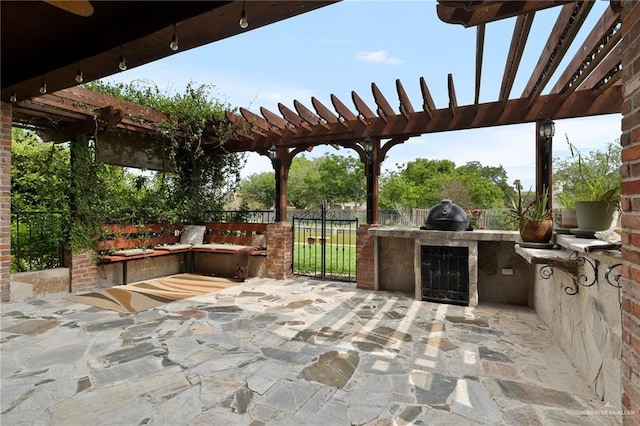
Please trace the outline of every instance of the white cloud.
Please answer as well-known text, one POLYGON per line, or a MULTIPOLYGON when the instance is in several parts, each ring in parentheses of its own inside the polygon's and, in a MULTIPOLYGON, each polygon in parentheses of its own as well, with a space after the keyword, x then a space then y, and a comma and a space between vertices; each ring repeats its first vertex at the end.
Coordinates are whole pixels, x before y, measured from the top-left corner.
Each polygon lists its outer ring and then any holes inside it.
POLYGON ((379 51, 367 52, 360 52, 356 54, 356 59, 361 61, 381 63, 388 64, 399 64, 403 62, 400 58, 393 57, 389 57, 385 50, 377 50, 379 51))

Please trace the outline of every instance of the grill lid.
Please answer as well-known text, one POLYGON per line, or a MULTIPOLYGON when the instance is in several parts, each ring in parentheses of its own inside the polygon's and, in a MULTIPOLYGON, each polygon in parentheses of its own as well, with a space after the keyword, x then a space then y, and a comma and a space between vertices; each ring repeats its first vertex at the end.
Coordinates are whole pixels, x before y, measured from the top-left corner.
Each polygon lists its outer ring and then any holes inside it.
POLYGON ((468 219, 464 210, 460 207, 452 202, 448 199, 444 199, 438 204, 432 207, 426 214, 423 229, 432 230, 457 231, 468 230, 468 219))

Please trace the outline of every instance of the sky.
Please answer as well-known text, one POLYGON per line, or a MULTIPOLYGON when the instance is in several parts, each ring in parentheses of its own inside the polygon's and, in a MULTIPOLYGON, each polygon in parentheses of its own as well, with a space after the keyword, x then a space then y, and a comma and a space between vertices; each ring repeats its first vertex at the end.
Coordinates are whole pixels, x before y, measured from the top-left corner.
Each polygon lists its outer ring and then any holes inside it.
MULTIPOLYGON (((294 110, 293 101, 297 100, 312 110, 311 97, 315 97, 331 109, 330 95, 334 94, 353 111, 350 92, 355 91, 375 111, 370 83, 376 83, 392 106, 397 104, 396 79, 400 79, 414 107, 420 111, 422 103, 419 80, 425 78, 437 108, 448 107, 447 74, 452 73, 458 105, 473 104, 475 89, 475 47, 476 29, 443 23, 436 15, 436 0, 389 1, 385 0, 346 0, 251 31, 251 0, 245 3, 249 26, 246 32, 199 48, 178 52, 164 59, 125 71, 104 80, 108 82, 128 82, 136 80, 156 85, 165 94, 182 93, 187 83, 213 85, 213 97, 234 107, 244 107, 256 113, 263 107, 279 114, 278 102, 294 110)), ((382 165, 383 173, 418 158, 447 159, 460 166, 474 160, 485 166, 504 166, 510 183, 518 178, 526 188, 535 186, 535 123, 427 134, 413 138, 391 149, 382 165)), ((576 119, 555 120, 556 132, 553 142, 553 157, 568 156, 567 138, 584 153, 602 148, 620 138, 620 113, 576 119)), ((497 101, 515 19, 510 18, 486 25, 480 103, 497 101)), ((511 95, 513 97, 521 94, 561 8, 555 7, 536 14, 511 95)), ((598 0, 546 90, 546 94, 609 3, 604 0, 598 0)), ((250 154, 242 176, 273 171, 270 161, 264 156, 250 154)), ((320 156, 327 152, 342 155, 354 155, 353 150, 316 147, 307 157, 320 156)))

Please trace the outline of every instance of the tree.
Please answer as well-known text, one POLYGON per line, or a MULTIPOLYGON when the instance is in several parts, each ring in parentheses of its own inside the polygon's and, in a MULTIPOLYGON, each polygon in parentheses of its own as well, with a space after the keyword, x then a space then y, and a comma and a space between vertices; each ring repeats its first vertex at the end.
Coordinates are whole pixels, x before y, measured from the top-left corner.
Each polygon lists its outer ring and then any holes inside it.
POLYGON ((387 173, 381 178, 380 205, 384 208, 430 208, 446 197, 465 208, 487 208, 503 206, 506 196, 502 187, 507 188, 506 175, 502 167, 483 167, 479 162, 472 162, 460 167, 456 167, 455 163, 449 160, 417 159, 404 165, 399 165, 397 171, 387 173))
POLYGON ((275 199, 275 177, 273 172, 264 172, 250 175, 241 183, 238 191, 238 195, 246 205, 250 208, 260 209, 263 208, 269 209, 274 208, 276 200, 275 199))
POLYGON ((69 153, 68 146, 42 142, 34 133, 22 129, 14 128, 12 132, 12 168, 11 191, 11 207, 13 212, 24 211, 45 211, 68 212, 69 208, 68 192, 69 180, 69 153))

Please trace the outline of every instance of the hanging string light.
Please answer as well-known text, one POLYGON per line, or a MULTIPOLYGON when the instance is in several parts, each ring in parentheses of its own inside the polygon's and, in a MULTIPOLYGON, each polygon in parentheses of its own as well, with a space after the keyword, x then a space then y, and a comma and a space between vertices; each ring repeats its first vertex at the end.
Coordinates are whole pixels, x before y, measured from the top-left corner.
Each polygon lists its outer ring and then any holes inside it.
POLYGON ((245 9, 245 0, 243 0, 243 5, 240 17, 239 25, 242 29, 246 29, 249 25, 245 9))
POLYGON ((82 83, 84 79, 83 72, 81 66, 80 66, 77 72, 75 77, 75 81, 78 83, 82 83))
POLYGON ((172 51, 176 51, 179 49, 178 42, 176 27, 176 24, 173 25, 174 31, 174 32, 169 46, 172 51))
POLYGON ((121 52, 118 66, 121 71, 125 71, 127 68, 126 59, 124 55, 124 50, 122 46, 121 47, 121 52))
POLYGON ((47 93, 47 86, 44 74, 43 77, 42 83, 39 90, 39 93, 44 95, 45 94, 47 93))

